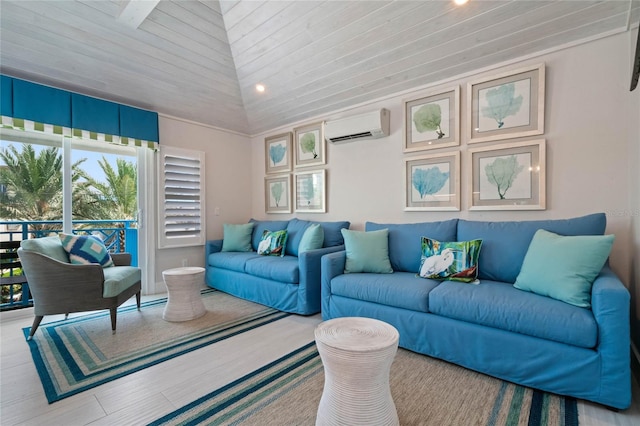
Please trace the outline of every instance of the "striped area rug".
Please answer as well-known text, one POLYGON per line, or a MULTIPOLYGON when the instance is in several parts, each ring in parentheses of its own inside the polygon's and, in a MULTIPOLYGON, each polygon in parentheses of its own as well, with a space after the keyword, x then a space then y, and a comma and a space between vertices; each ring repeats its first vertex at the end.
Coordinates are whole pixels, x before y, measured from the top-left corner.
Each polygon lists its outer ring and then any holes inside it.
MULTIPOLYGON (((399 348, 390 375, 391 391, 397 410, 401 425, 466 425, 564 425, 569 426, 578 425, 577 404, 575 399, 553 395, 512 384, 441 361, 399 348)), ((257 425, 263 426, 302 425, 314 425, 318 406, 324 383, 323 366, 313 342, 153 422, 151 426, 170 425, 257 425)))
MULTIPOLYGON (((290 314, 237 298, 215 290, 204 290, 202 296, 207 312, 204 316, 194 320, 174 323, 161 320, 166 298, 143 303, 139 312, 134 305, 118 309, 117 332, 112 334, 108 310, 41 325, 31 341, 27 341, 48 401, 51 403, 186 353, 284 318, 290 314)), ((26 338, 29 332, 28 326, 22 330, 26 338)))

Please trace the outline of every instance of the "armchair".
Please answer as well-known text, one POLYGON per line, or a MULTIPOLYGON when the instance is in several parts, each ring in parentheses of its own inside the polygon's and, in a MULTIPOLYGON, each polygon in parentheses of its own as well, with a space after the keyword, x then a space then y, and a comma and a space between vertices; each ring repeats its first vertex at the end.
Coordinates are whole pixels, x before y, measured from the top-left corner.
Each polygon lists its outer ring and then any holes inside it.
POLYGON ((135 294, 138 309, 140 309, 141 273, 139 268, 130 266, 131 256, 127 253, 110 254, 116 266, 105 268, 98 264, 77 265, 69 263, 68 256, 58 236, 23 240, 18 252, 33 298, 35 318, 30 331, 29 340, 34 335, 44 315, 65 314, 102 309, 110 309, 112 331, 116 331, 117 308, 135 294))

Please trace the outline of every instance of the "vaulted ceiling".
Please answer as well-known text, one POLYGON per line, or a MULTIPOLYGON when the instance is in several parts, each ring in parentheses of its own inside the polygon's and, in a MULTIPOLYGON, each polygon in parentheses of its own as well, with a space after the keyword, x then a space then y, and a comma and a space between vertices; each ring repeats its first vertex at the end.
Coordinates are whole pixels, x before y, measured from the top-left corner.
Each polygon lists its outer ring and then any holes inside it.
POLYGON ((627 30, 640 20, 640 0, 583 1, 579 0, 543 1, 493 1, 473 0, 461 7, 448 0, 414 1, 297 1, 121 0, 50 0, 46 1, 0 0, 0 71, 5 74, 247 134, 253 134, 496 64, 584 40, 627 30), (257 82, 267 86, 263 94, 254 90, 257 82))

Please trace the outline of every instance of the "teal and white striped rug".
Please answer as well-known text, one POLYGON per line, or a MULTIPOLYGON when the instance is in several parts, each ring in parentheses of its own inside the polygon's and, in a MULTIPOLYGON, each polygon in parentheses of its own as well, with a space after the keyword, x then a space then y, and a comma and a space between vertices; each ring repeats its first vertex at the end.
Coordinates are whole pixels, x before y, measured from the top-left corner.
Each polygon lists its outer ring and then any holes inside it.
MULTIPOLYGON (((174 323, 161 320, 166 298, 143 303, 139 312, 134 305, 118 308, 117 332, 112 334, 108 310, 41 325, 31 341, 27 341, 48 401, 51 403, 189 352, 279 320, 290 315, 267 307, 240 299, 215 290, 204 290, 202 296, 207 312, 204 316, 194 320, 174 323)), ((22 330, 26 338, 29 332, 29 326, 22 330)))
MULTIPOLYGON (((391 369, 390 378, 391 391, 397 410, 401 425, 435 425, 439 426, 480 425, 492 425, 569 426, 578 425, 577 404, 575 399, 558 396, 512 384, 451 364, 399 348, 391 369)), ((312 342, 261 368, 153 422, 150 426, 181 425, 258 425, 263 426, 314 425, 318 406, 324 383, 323 367, 314 342, 312 342)))

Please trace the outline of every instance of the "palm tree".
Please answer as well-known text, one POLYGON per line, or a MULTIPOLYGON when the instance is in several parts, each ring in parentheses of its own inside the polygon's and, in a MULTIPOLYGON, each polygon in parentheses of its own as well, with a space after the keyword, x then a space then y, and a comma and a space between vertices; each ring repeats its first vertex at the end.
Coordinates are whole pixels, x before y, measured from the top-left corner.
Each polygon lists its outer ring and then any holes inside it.
MULTIPOLYGON (((37 154, 35 150, 31 144, 24 144, 20 152, 13 144, 0 151, 0 158, 6 166, 0 168, 0 182, 4 190, 0 192, 0 218, 21 221, 58 220, 62 217, 62 156, 57 147, 48 147, 37 154)), ((86 159, 82 159, 72 164, 73 201, 74 205, 81 205, 83 200, 90 198, 87 184, 81 181, 87 179, 86 173, 79 167, 86 159)))
MULTIPOLYGON (((100 214, 100 219, 110 218, 122 220, 130 220, 135 218, 137 213, 137 168, 135 164, 120 158, 116 158, 116 169, 114 169, 104 156, 98 162, 105 175, 106 182, 100 182, 91 177, 88 178, 88 184, 99 206, 100 214)), ((122 250, 125 241, 124 229, 119 232, 119 243, 122 250)), ((116 222, 115 225, 119 227, 123 227, 123 222, 116 222)))

